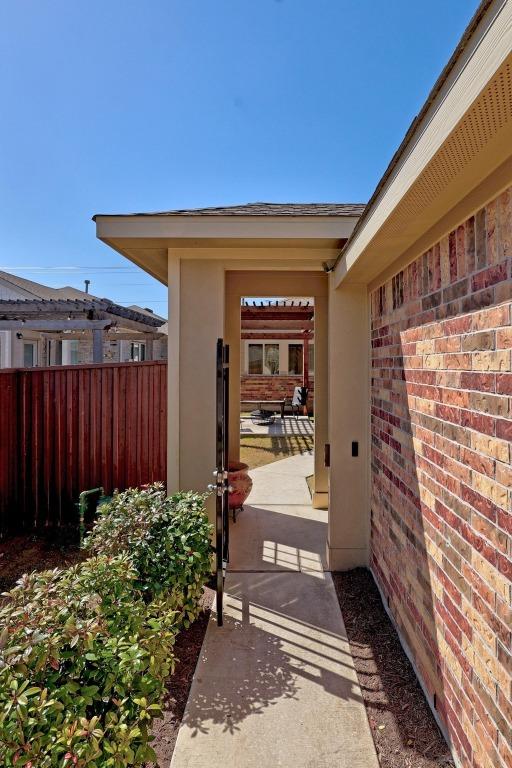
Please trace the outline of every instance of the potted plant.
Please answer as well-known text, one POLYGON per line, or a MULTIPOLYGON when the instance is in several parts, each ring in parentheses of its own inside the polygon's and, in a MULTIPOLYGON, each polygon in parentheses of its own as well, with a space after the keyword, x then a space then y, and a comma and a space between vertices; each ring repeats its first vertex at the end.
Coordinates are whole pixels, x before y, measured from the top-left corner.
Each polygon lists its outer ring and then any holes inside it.
POLYGON ((248 473, 249 467, 247 464, 240 462, 230 462, 228 468, 228 482, 231 489, 229 493, 229 508, 233 513, 233 521, 236 522, 236 510, 243 510, 243 505, 248 497, 254 483, 248 473))

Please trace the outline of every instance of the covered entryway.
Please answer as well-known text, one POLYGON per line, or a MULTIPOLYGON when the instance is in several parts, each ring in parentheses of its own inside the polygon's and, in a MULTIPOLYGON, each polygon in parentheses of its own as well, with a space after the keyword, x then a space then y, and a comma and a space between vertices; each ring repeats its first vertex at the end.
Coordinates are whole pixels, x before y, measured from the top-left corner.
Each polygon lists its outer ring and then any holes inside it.
MULTIPOLYGON (((173 768, 234 765, 247 768, 263 765, 368 768, 378 765, 330 570, 367 563, 366 473, 367 439, 366 385, 367 367, 367 337, 366 286, 353 286, 333 292, 328 270, 356 224, 360 206, 267 206, 206 211, 130 217, 97 217, 98 236, 169 285, 168 490, 204 489, 211 483, 216 454, 216 340, 221 337, 229 347, 229 460, 239 460, 240 396, 241 301, 243 297, 312 297, 315 309, 314 456, 296 456, 253 471, 254 487, 246 508, 230 531, 230 562, 226 573, 223 626, 210 622, 173 760, 173 768), (305 477, 314 475, 314 497, 310 496, 305 477), (328 474, 329 445, 331 462, 336 461, 336 476, 328 474)), ((211 519, 215 518, 215 498, 211 497, 211 519)))
MULTIPOLYGON (((128 216, 96 216, 97 232, 100 238, 169 286, 168 472, 167 481, 169 491, 188 488, 203 490, 211 482, 215 459, 215 340, 222 337, 230 347, 230 460, 238 461, 240 401, 240 306, 242 296, 273 297, 313 296, 315 304, 315 331, 314 508, 327 508, 327 563, 329 568, 350 567, 367 563, 368 497, 367 461, 368 451, 368 413, 367 408, 368 340, 367 290, 365 285, 346 285, 334 291, 329 270, 356 224, 363 207, 356 205, 257 204, 232 208, 208 209, 128 216), (330 464, 337 467, 331 475, 323 459, 330 445, 330 464)), ((214 520, 214 504, 212 499, 211 516, 214 520)))

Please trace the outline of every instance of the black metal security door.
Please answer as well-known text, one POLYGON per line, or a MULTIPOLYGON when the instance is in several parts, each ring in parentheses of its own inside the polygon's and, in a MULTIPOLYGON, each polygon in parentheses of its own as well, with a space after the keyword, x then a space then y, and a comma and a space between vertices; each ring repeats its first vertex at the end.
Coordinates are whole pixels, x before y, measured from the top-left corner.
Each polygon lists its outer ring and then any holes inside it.
POLYGON ((229 489, 228 475, 229 447, 228 443, 229 423, 229 346, 224 344, 222 339, 217 339, 216 371, 216 468, 214 474, 216 483, 210 488, 216 492, 216 580, 217 602, 217 621, 219 627, 223 625, 223 598, 225 574, 229 557, 229 489))

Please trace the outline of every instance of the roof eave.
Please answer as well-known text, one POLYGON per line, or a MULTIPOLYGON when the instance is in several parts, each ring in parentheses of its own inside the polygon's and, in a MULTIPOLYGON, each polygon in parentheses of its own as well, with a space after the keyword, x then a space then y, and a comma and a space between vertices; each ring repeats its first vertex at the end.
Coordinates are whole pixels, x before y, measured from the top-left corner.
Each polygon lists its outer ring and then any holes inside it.
POLYGON ((282 239, 297 238, 319 238, 346 239, 351 233, 360 216, 306 216, 268 216, 193 216, 189 215, 165 217, 157 215, 122 216, 96 214, 95 219, 97 237, 107 242, 120 238, 165 238, 171 239, 230 238, 282 239))

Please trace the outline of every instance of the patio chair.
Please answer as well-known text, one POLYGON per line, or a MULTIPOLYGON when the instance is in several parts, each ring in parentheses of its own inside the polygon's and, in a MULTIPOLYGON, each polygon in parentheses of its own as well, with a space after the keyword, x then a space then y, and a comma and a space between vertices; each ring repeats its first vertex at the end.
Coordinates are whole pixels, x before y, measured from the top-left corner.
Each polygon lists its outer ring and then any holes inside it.
POLYGON ((294 388, 293 398, 285 398, 283 413, 284 414, 287 406, 292 409, 292 415, 300 415, 303 407, 307 405, 309 388, 298 386, 294 388))

